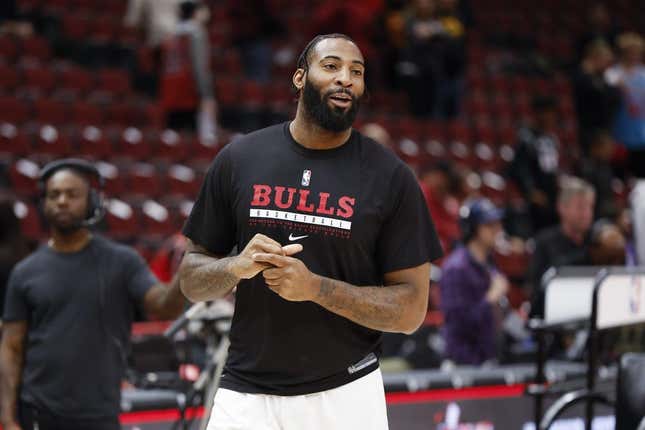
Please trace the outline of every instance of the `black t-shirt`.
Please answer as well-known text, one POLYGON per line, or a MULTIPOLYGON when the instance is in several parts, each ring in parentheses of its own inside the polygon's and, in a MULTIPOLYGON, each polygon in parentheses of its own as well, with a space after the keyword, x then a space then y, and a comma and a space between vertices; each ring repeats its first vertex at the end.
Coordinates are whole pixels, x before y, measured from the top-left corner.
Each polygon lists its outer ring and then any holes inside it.
POLYGON ((120 386, 135 307, 142 307, 144 295, 157 281, 139 255, 133 249, 96 236, 83 250, 73 253, 58 253, 45 245, 17 265, 10 276, 4 311, 4 321, 28 321, 28 328, 20 399, 60 416, 79 419, 110 417, 117 415, 120 409, 120 386))
MULTIPOLYGON (((384 273, 417 266, 440 257, 442 252, 422 194, 411 170, 388 150, 354 131, 345 145, 329 150, 310 150, 298 144, 290 135, 287 122, 243 136, 225 147, 218 155, 210 168, 192 212, 184 228, 184 234, 194 242, 219 255, 227 255, 236 244, 242 250, 256 233, 265 234, 282 244, 301 243, 305 249, 297 255, 313 273, 361 286, 382 285, 384 273)), ((241 392, 293 395, 317 392, 345 384, 376 369, 381 333, 354 323, 312 302, 288 302, 266 287, 262 275, 249 280, 242 280, 237 287, 236 307, 231 330, 231 346, 221 386, 241 392)))

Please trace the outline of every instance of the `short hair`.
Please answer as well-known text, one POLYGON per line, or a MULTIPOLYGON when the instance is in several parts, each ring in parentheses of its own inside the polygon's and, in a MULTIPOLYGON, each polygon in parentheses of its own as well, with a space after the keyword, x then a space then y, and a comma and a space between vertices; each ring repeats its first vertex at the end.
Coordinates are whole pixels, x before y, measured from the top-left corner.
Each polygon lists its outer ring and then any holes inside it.
POLYGON ((311 40, 305 47, 299 56, 296 65, 297 69, 302 69, 308 71, 310 57, 313 50, 321 41, 328 39, 333 39, 337 38, 346 40, 356 45, 357 45, 355 41, 348 36, 344 34, 340 33, 333 33, 329 34, 318 35, 311 40))
POLYGON ((82 170, 73 166, 62 166, 52 172, 42 179, 42 183, 43 191, 47 193, 49 181, 53 176, 62 171, 66 171, 72 173, 83 181, 89 190, 92 188, 92 179, 88 172, 82 170))
POLYGON ((199 1, 195 0, 185 0, 180 3, 178 8, 179 12, 179 21, 185 21, 191 19, 194 15, 196 11, 201 5, 199 1))
POLYGON ((642 37, 638 33, 632 32, 627 32, 622 34, 618 37, 617 44, 622 53, 623 52, 631 47, 635 47, 642 50, 644 49, 645 43, 642 37))
POLYGON ((580 178, 571 176, 563 179, 560 184, 560 191, 558 197, 558 203, 560 204, 568 202, 572 198, 581 194, 588 195, 595 197, 595 190, 591 184, 580 178))

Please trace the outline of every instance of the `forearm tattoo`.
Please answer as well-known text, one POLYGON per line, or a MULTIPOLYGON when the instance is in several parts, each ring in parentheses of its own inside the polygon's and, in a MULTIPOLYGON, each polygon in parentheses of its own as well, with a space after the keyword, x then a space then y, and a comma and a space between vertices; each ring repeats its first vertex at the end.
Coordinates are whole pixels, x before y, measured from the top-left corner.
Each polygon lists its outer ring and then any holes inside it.
POLYGON ((181 289, 187 297, 194 301, 202 301, 211 300, 225 296, 238 284, 239 280, 230 270, 231 258, 225 258, 217 259, 201 253, 191 252, 186 255, 181 271, 181 289))
POLYGON ((374 286, 359 287, 340 281, 324 277, 321 277, 320 289, 316 302, 327 309, 366 327, 382 331, 400 331, 404 324, 406 310, 415 301, 415 291, 413 286, 407 284, 391 285, 386 287, 374 286))

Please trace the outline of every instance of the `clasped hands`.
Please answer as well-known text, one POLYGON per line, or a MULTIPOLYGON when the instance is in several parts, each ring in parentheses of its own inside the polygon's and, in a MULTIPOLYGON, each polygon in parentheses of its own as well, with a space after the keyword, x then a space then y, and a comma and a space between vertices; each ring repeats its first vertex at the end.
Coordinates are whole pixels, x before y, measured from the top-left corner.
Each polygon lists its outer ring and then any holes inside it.
POLYGON ((246 246, 235 258, 231 270, 235 276, 241 279, 249 279, 261 272, 268 287, 285 299, 291 301, 313 301, 319 292, 320 277, 311 272, 302 261, 292 256, 304 250, 301 244, 291 244, 283 246, 276 241, 262 234, 256 234, 246 246))

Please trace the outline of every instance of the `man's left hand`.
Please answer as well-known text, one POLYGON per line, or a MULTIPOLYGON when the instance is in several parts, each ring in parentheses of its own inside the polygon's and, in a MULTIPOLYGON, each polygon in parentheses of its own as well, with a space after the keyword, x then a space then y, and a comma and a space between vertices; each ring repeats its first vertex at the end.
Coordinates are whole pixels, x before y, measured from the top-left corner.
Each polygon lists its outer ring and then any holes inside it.
POLYGON ((257 253, 253 255, 254 261, 260 263, 268 263, 275 267, 266 269, 262 272, 267 286, 283 298, 290 301, 312 301, 317 296, 320 282, 320 278, 311 272, 302 261, 296 258, 274 254, 264 253, 257 253))

